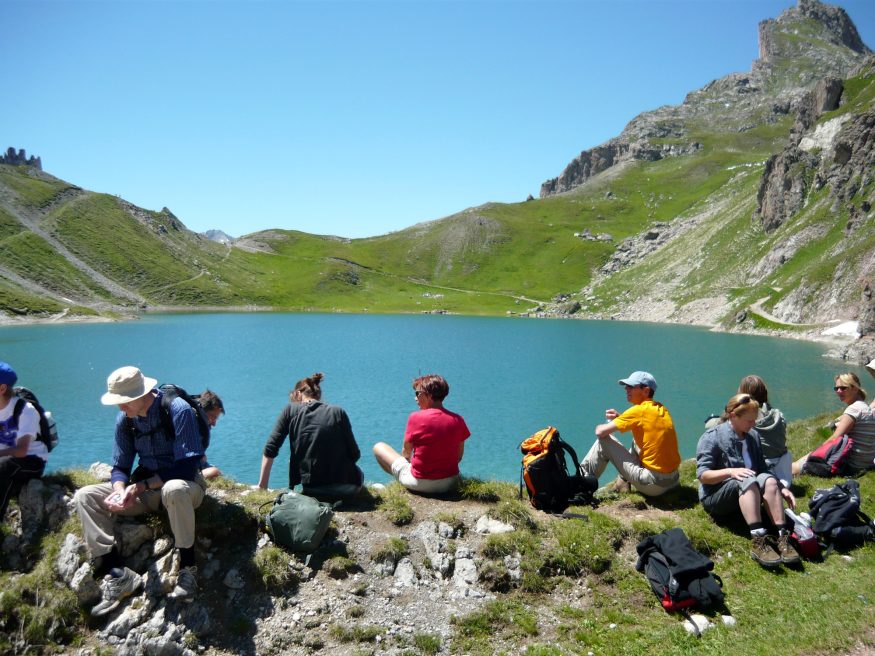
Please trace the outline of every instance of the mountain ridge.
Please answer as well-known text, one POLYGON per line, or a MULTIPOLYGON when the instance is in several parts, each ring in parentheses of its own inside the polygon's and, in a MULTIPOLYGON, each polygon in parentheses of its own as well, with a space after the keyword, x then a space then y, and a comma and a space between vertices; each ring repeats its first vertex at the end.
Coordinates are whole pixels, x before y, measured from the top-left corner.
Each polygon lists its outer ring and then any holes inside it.
MULTIPOLYGON (((298 311, 415 312, 587 317, 692 323, 732 330, 814 336, 814 327, 857 319, 865 336, 875 333, 871 303, 874 241, 871 114, 875 105, 875 60, 844 11, 813 0, 800 0, 797 6, 759 24, 760 55, 748 73, 731 73, 687 94, 684 103, 641 113, 615 138, 577 157, 540 199, 514 204, 488 203, 381 236, 354 240, 278 229, 252 233, 225 245, 188 230, 169 210, 144 210, 113 196, 86 191, 27 165, 0 165, 0 312, 6 316, 123 316, 165 308, 251 308, 298 311)), ((863 340, 851 359, 875 356, 871 341, 863 340)))

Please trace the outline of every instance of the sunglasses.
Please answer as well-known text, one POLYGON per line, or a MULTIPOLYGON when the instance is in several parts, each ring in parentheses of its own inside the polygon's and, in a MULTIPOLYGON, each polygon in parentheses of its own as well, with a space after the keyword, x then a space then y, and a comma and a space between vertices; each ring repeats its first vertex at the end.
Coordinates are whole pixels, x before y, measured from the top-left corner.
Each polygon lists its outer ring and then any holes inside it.
POLYGON ((415 398, 419 398, 419 396, 425 394, 425 392, 421 390, 417 390, 414 394, 415 394, 415 398))
POLYGON ((839 391, 844 391, 850 388, 848 387, 850 386, 835 386, 834 389, 834 391, 838 392, 839 391))

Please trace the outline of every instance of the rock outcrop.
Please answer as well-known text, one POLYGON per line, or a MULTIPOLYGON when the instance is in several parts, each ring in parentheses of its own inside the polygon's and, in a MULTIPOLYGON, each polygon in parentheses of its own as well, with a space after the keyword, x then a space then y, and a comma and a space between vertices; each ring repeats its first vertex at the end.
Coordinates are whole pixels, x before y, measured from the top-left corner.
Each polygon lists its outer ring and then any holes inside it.
POLYGON ((42 167, 41 158, 32 155, 28 158, 24 149, 19 149, 17 152, 13 147, 9 147, 4 155, 0 155, 0 163, 15 166, 29 166, 41 171, 42 167))

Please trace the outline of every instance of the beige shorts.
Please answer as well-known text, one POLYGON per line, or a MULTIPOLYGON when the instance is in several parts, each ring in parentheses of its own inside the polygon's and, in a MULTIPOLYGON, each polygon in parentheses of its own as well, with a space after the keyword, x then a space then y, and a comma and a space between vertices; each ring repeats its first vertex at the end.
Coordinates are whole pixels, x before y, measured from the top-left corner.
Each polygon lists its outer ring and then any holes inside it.
POLYGON ((392 463, 391 469, 393 476, 407 489, 415 492, 427 494, 437 494, 447 492, 453 489, 457 486, 459 480, 459 476, 453 476, 448 478, 436 479, 418 479, 413 476, 410 463, 405 457, 400 457, 392 463))

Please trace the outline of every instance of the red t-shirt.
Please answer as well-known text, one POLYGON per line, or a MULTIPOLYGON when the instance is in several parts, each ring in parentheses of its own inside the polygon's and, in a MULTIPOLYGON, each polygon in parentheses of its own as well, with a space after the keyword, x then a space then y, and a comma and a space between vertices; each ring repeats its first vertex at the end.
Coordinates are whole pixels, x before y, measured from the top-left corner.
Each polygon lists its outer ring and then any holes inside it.
POLYGON ((411 473, 415 478, 431 480, 447 478, 458 475, 459 445, 470 436, 470 432, 463 418, 459 415, 442 408, 430 408, 412 412, 408 419, 404 441, 411 444, 413 451, 411 459, 411 473))

